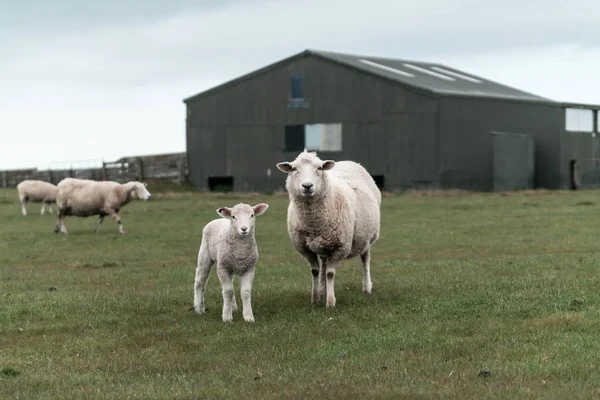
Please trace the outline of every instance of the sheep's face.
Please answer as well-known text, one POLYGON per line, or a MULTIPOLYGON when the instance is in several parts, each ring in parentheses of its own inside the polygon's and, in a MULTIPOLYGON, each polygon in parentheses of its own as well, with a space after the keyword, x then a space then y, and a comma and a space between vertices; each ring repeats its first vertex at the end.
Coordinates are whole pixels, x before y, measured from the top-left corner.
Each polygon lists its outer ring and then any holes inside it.
POLYGON ((132 186, 132 189, 130 193, 131 199, 135 200, 139 199, 148 201, 151 197, 151 196, 150 192, 146 189, 147 184, 139 182, 135 181, 137 182, 131 182, 132 186))
POLYGON ((305 150, 292 162, 284 162, 277 164, 277 168, 281 171, 288 174, 286 182, 286 188, 292 196, 308 199, 319 195, 325 186, 327 175, 326 171, 330 170, 335 166, 335 162, 331 160, 324 161, 318 158, 315 153, 309 153, 305 150))
POLYGON ((254 233, 255 217, 264 213, 269 206, 265 203, 260 203, 252 207, 247 204, 241 203, 236 205, 232 208, 224 207, 218 209, 217 213, 222 217, 230 219, 230 223, 231 229, 235 234, 243 237, 251 235, 254 233))

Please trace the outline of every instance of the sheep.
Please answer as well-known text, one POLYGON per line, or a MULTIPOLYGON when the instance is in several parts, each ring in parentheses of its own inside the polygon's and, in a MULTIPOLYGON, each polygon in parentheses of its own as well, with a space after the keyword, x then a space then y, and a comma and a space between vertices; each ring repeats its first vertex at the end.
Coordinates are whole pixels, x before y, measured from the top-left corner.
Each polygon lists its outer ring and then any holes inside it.
POLYGON ((57 187, 50 183, 38 180, 24 180, 17 185, 18 196, 21 203, 21 209, 23 217, 27 215, 26 205, 28 201, 35 202, 42 202, 41 215, 44 215, 47 206, 51 214, 53 212, 51 204, 56 202, 57 187))
POLYGON ((118 213, 125 205, 134 200, 141 199, 146 201, 151 198, 151 194, 146 188, 147 184, 136 181, 128 182, 123 184, 110 181, 96 181, 83 179, 67 178, 59 182, 57 196, 58 218, 54 230, 57 234, 59 230, 67 236, 68 232, 63 221, 66 216, 73 216, 86 217, 99 214, 99 220, 94 230, 98 232, 105 216, 110 214, 118 225, 120 234, 126 233, 118 213))
POLYGON ((363 166, 352 161, 335 162, 331 160, 322 161, 315 152, 309 153, 306 149, 292 162, 282 162, 277 164, 277 168, 287 174, 286 185, 290 201, 288 209, 287 222, 288 231, 293 247, 308 261, 312 275, 312 304, 317 304, 326 295, 326 307, 334 307, 336 303, 334 288, 334 281, 336 270, 341 260, 353 258, 360 255, 363 266, 362 291, 371 295, 372 285, 370 273, 370 261, 371 247, 380 236, 380 216, 381 194, 373 179, 363 166))
POLYGON ((254 233, 255 217, 264 213, 270 205, 261 202, 253 207, 247 204, 241 203, 231 208, 223 207, 218 209, 217 213, 223 218, 213 220, 204 227, 198 257, 194 288, 194 308, 197 314, 202 314, 206 311, 204 294, 211 268, 216 262, 218 275, 222 288, 223 303, 222 314, 222 322, 231 322, 233 318, 232 313, 238 310, 233 283, 234 275, 240 275, 240 291, 243 307, 243 317, 246 322, 254 322, 254 318, 251 305, 251 293, 255 270, 255 266, 259 255, 254 233))

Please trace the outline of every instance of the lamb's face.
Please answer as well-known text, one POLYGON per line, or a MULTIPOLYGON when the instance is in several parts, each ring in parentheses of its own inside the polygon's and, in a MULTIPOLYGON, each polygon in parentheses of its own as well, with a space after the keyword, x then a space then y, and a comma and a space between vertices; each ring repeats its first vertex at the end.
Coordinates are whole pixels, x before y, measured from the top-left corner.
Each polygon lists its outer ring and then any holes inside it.
POLYGON ((305 150, 292 162, 284 162, 277 164, 277 168, 288 175, 286 182, 286 187, 289 193, 295 197, 306 198, 311 198, 320 194, 325 184, 326 178, 326 172, 335 166, 335 162, 330 160, 323 161, 316 156, 316 153, 309 153, 305 150))
POLYGON ((151 194, 150 193, 146 188, 147 184, 139 182, 135 181, 137 182, 133 182, 133 188, 131 192, 131 195, 132 199, 139 199, 147 201, 151 198, 151 194))
POLYGON ((230 219, 231 228, 234 233, 242 237, 253 234, 255 223, 255 217, 264 213, 269 206, 264 203, 259 203, 253 207, 247 204, 241 203, 236 205, 232 208, 224 207, 218 209, 217 212, 220 216, 230 219))

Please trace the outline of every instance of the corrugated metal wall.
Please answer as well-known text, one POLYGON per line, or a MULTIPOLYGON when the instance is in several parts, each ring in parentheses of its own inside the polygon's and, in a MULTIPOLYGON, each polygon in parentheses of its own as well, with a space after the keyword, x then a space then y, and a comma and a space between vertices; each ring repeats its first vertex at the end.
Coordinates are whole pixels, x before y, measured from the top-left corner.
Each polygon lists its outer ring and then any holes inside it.
POLYGON ((320 158, 339 160, 349 159, 363 164, 372 175, 385 175, 385 189, 402 189, 417 186, 439 187, 437 159, 437 100, 377 77, 372 76, 313 57, 306 57, 271 71, 211 93, 188 104, 187 131, 188 162, 191 182, 201 188, 207 188, 208 176, 233 176, 235 191, 265 191, 283 189, 286 176, 275 168, 277 162, 294 159, 298 152, 288 152, 285 148, 285 125, 324 123, 342 123, 342 152, 319 152, 320 158), (308 108, 287 108, 291 75, 304 75, 304 95, 308 108))
POLYGON ((443 188, 459 188, 493 191, 493 150, 491 132, 516 132, 532 135, 535 140, 535 187, 554 189, 559 188, 564 184, 561 173, 561 129, 564 125, 564 113, 559 106, 538 103, 516 102, 487 99, 455 98, 448 97, 440 100, 440 174, 443 188))

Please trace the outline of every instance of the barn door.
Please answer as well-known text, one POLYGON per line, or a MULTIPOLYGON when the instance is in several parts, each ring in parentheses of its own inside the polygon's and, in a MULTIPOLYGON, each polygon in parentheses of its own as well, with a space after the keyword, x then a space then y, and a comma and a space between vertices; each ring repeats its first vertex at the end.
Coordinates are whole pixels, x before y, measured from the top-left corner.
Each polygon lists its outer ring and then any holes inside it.
POLYGON ((493 158, 493 183, 494 191, 502 191, 534 189, 534 143, 532 135, 497 132, 492 132, 493 158))

